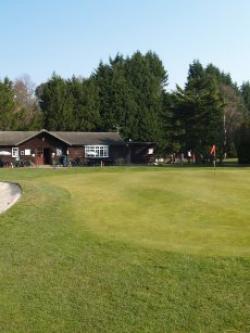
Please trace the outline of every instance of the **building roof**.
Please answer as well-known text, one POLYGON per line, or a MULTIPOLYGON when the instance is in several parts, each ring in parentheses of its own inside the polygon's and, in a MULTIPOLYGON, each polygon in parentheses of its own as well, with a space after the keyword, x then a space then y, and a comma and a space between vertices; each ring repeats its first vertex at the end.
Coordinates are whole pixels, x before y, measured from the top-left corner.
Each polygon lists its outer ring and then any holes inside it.
POLYGON ((124 144, 124 142, 121 137, 119 133, 115 132, 49 132, 53 135, 60 139, 61 139, 66 142, 70 142, 73 145, 80 145, 85 144, 83 145, 92 144, 124 144))
POLYGON ((32 136, 39 132, 35 131, 0 131, 0 145, 5 146, 13 145, 14 146, 19 142, 27 139, 32 136))
POLYGON ((120 145, 126 143, 122 139, 119 133, 115 132, 76 132, 54 131, 48 131, 44 129, 40 131, 0 131, 0 146, 17 146, 42 133, 46 133, 64 142, 69 145, 78 145, 99 144, 116 145, 120 145))

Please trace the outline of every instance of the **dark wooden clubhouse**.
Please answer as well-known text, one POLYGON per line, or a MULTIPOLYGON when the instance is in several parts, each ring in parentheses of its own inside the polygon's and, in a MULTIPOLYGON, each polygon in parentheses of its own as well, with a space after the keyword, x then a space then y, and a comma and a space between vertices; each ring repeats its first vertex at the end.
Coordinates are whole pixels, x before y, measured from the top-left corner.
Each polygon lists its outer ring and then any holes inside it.
POLYGON ((36 166, 43 165, 51 165, 64 164, 65 161, 72 165, 112 165, 136 163, 142 164, 149 163, 152 159, 154 151, 154 144, 149 142, 125 142, 117 132, 64 132, 48 131, 44 129, 39 131, 0 131, 0 160, 2 165, 15 165, 19 163, 36 166))

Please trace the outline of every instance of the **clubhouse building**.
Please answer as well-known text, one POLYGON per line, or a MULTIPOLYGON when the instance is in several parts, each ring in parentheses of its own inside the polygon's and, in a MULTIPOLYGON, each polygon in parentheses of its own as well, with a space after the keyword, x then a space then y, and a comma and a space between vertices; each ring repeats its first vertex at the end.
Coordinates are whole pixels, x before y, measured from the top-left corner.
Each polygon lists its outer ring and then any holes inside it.
POLYGON ((154 143, 150 142, 125 142, 117 132, 72 132, 48 131, 44 129, 38 131, 0 131, 0 160, 2 165, 8 166, 17 164, 38 166, 43 165, 51 165, 64 164, 64 160, 73 165, 114 165, 135 163, 140 164, 147 164, 152 160, 154 153, 154 143))

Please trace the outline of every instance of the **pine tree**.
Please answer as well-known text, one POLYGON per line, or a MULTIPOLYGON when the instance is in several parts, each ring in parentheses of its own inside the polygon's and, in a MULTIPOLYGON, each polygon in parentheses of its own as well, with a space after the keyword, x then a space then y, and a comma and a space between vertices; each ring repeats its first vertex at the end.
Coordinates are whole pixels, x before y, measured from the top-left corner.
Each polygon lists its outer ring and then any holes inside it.
POLYGON ((250 82, 248 81, 243 83, 240 89, 241 95, 243 99, 245 107, 246 107, 247 112, 250 118, 250 82))
POLYGON ((223 152, 223 102, 219 91, 215 81, 208 76, 199 62, 196 61, 190 65, 188 79, 185 89, 178 87, 173 97, 175 108, 175 119, 179 122, 179 126, 183 131, 179 137, 181 146, 185 151, 191 150, 196 153, 197 159, 208 156, 209 148, 212 144, 216 144, 218 148, 218 152, 221 156, 223 152))

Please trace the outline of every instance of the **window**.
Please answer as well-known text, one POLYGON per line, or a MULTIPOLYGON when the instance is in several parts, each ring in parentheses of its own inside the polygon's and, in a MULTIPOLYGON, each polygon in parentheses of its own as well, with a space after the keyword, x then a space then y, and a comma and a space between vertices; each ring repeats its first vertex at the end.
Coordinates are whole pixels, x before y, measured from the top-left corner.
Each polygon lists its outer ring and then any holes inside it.
POLYGON ((89 158, 105 158, 109 157, 109 146, 107 145, 86 145, 85 148, 85 156, 89 158))
POLYGON ((61 156, 62 154, 62 149, 58 148, 56 148, 56 156, 61 156))
POLYGON ((17 147, 12 147, 12 157, 17 158, 19 157, 19 148, 17 147))
POLYGON ((25 154, 26 156, 30 156, 31 154, 31 149, 25 149, 25 154))

